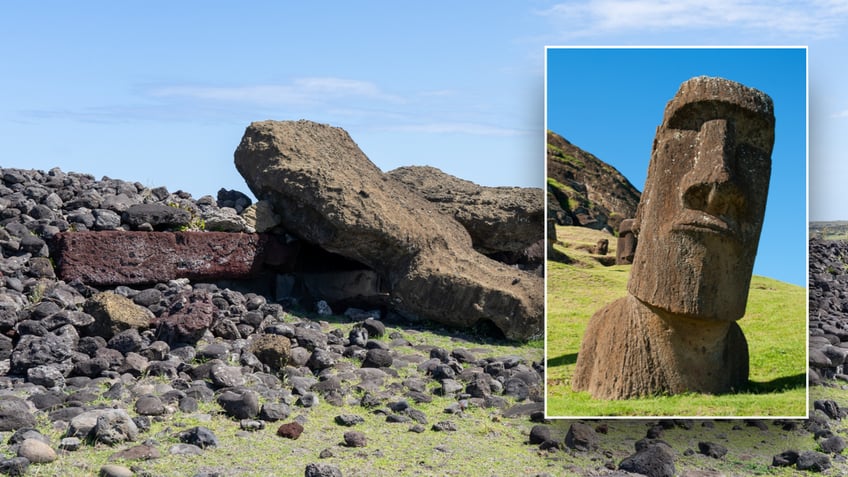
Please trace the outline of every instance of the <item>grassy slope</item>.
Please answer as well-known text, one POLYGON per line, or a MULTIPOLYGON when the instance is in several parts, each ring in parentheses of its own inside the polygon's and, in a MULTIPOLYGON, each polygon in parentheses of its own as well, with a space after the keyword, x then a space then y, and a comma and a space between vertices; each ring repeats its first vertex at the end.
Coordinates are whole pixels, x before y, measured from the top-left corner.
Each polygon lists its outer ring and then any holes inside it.
POLYGON ((747 393, 717 396, 696 394, 616 401, 593 400, 586 392, 576 393, 571 391, 570 382, 581 338, 590 317, 600 307, 625 294, 630 266, 603 267, 579 247, 595 243, 599 237, 610 238, 610 255, 614 255, 615 239, 599 232, 577 227, 558 227, 559 249, 578 261, 577 266, 548 262, 547 363, 547 414, 555 416, 639 416, 662 415, 685 416, 802 416, 806 414, 806 297, 804 288, 761 277, 753 277, 746 316, 739 322, 748 340, 751 362, 751 387, 747 393))
MULTIPOLYGON (((434 396, 432 403, 410 405, 426 414, 428 422, 423 433, 409 432, 414 423, 385 423, 385 415, 356 405, 334 406, 319 398, 319 405, 308 410, 292 405, 292 414, 285 422, 290 422, 300 414, 307 418, 304 432, 297 441, 276 437, 276 430, 282 422, 268 423, 265 429, 254 432, 241 431, 238 422, 223 415, 217 403, 201 403, 198 413, 186 414, 180 412, 154 419, 151 430, 141 434, 137 442, 110 447, 99 443, 65 455, 52 463, 31 466, 27 475, 95 476, 114 453, 152 439, 162 458, 139 462, 120 461, 116 463, 162 476, 190 476, 206 471, 228 476, 302 475, 307 463, 318 462, 337 465, 345 476, 399 475, 477 475, 480 468, 498 468, 502 475, 533 475, 547 471, 552 464, 538 456, 536 446, 525 445, 532 424, 526 417, 511 419, 501 418, 499 409, 468 408, 461 416, 444 413, 444 409, 457 401, 453 398, 434 396), (179 442, 175 434, 195 426, 206 426, 220 439, 220 445, 197 456, 169 455, 168 449, 179 442), (351 430, 363 432, 369 441, 365 448, 350 448, 342 446, 344 433, 351 430), (365 422, 350 428, 335 424, 334 417, 343 414, 355 414, 364 418, 365 422), (432 425, 441 421, 453 421, 459 429, 455 432, 438 432, 431 430, 432 425), (331 449, 332 457, 318 458, 324 449, 331 449)), ((479 358, 518 356, 530 361, 542 361, 543 351, 539 342, 518 347, 505 343, 481 340, 469 335, 466 340, 441 329, 411 330, 387 326, 387 335, 397 330, 414 345, 440 346, 446 349, 467 348, 479 358)), ((38 428, 58 444, 63 435, 42 415, 38 428)), ((384 384, 397 383, 399 389, 404 378, 418 375, 412 366, 397 369, 398 375, 384 384)), ((352 325, 338 322, 326 325, 348 332, 352 325)), ((162 378, 147 378, 151 383, 162 382, 162 378)), ((405 399, 401 390, 393 401, 405 399)), ((98 404, 113 405, 118 404, 101 400, 98 404)), ((430 383, 430 389, 438 387, 437 383, 430 383)), ((130 405, 129 414, 135 415, 130 405)))

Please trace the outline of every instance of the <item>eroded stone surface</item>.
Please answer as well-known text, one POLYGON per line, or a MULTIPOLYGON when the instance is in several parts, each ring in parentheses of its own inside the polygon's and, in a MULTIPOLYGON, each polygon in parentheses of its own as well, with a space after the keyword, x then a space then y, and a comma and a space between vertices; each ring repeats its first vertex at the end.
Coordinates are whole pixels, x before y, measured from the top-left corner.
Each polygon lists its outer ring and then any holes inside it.
POLYGON ((482 253, 517 252, 524 250, 542 238, 544 225, 544 197, 541 189, 512 187, 484 187, 456 177, 429 166, 407 166, 390 171, 386 174, 399 181, 437 206, 442 212, 455 218, 468 230, 475 248, 482 253))
POLYGON ((264 121, 250 124, 235 154, 236 166, 258 199, 270 201, 286 229, 327 250, 361 262, 380 274, 389 291, 393 307, 405 314, 460 327, 470 327, 480 322, 492 322, 509 338, 524 339, 541 334, 543 313, 543 280, 489 259, 474 251, 469 233, 457 222, 438 211, 432 204, 382 173, 362 152, 344 130, 307 121, 287 122, 264 121))

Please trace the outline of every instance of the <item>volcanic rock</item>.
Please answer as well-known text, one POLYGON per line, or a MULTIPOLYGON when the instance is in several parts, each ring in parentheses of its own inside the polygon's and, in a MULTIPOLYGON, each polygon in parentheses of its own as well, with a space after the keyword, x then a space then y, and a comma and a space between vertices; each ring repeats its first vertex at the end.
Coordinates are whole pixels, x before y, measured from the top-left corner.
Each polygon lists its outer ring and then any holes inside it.
POLYGON ((345 445, 349 447, 365 447, 367 444, 367 439, 363 432, 356 431, 349 431, 345 432, 343 436, 345 445))
POLYGON ((51 448, 49 444, 37 439, 25 439, 20 445, 18 449, 18 456, 27 458, 32 463, 38 464, 51 462, 57 459, 57 453, 51 448))
POLYGON ((203 449, 210 447, 218 447, 219 441, 215 434, 209 429, 202 426, 198 426, 179 433, 178 437, 182 443, 193 445, 203 449))
POLYGON ((127 210, 123 212, 122 219, 134 229, 138 229, 143 224, 147 224, 151 226, 156 230, 163 230, 187 226, 191 220, 191 213, 187 210, 158 203, 152 203, 148 204, 138 204, 130 206, 127 210))
POLYGON ((807 470, 817 472, 823 472, 830 468, 832 464, 829 456, 820 452, 812 451, 803 451, 798 456, 796 464, 798 470, 807 470))
POLYGON ((246 208, 241 216, 245 221, 247 226, 254 229, 256 233, 261 233, 269 231, 280 224, 280 217, 275 213, 272 205, 267 201, 260 201, 246 208))
POLYGON ((26 457, 15 457, 10 459, 0 458, 0 474, 12 476, 21 476, 26 475, 30 462, 26 457))
POLYGON ((565 438, 565 443, 567 447, 581 451, 589 451, 596 450, 599 446, 599 439, 594 429, 590 426, 581 422, 575 422, 570 427, 565 438))
POLYGON ((728 450, 727 448, 720 444, 712 442, 703 441, 698 443, 699 452, 704 455, 713 458, 719 459, 723 457, 727 454, 728 450))
POLYGON ((183 343, 195 343, 212 324, 217 314, 217 309, 212 300, 212 296, 207 292, 200 290, 192 290, 180 293, 173 301, 167 313, 152 322, 156 327, 156 336, 160 340, 172 343, 178 342, 183 343))
POLYGON ((292 422, 283 424, 278 428, 277 433, 278 436, 294 440, 298 439, 304 430, 303 426, 299 422, 292 422))
POLYGON ((657 443, 645 447, 623 460, 619 465, 619 469, 625 471, 643 475, 650 477, 673 477, 676 473, 673 450, 665 444, 657 443))
POLYGON ((492 261, 474 251, 468 233, 459 223, 439 212, 433 205, 382 173, 359 149, 347 133, 340 129, 307 121, 289 122, 264 121, 250 124, 235 154, 236 166, 258 199, 271 201, 286 228, 326 250, 359 261, 380 274, 389 291, 391 305, 407 316, 427 319, 458 327, 469 328, 481 322, 491 322, 510 339, 528 339, 542 333, 543 284, 541 279, 492 261))
POLYGON ((137 305, 127 298, 111 292, 102 292, 90 298, 85 304, 85 311, 91 315, 95 320, 91 327, 92 334, 108 339, 121 332, 130 328, 145 329, 149 327, 154 315, 147 309, 137 305))
POLYGON ((289 362, 291 355, 291 341, 286 337, 274 334, 256 335, 248 349, 252 353, 264 364, 269 366, 273 370, 283 369, 285 365, 289 362))
POLYGON ((237 419, 251 419, 257 417, 260 411, 260 405, 257 393, 251 390, 245 390, 240 393, 232 391, 226 391, 219 396, 217 401, 227 414, 237 419))
POLYGON ((108 445, 112 445, 127 441, 134 441, 137 437, 139 432, 137 426, 124 409, 107 409, 98 411, 95 425, 91 431, 94 439, 108 445))
POLYGON ((0 396, 0 432, 10 431, 26 427, 33 427, 36 423, 35 417, 30 411, 26 403, 23 399, 12 396, 0 396))
POLYGON ((342 477, 342 472, 338 467, 331 464, 315 463, 311 463, 306 466, 304 473, 304 477, 342 477))
POLYGON ((219 232, 135 232, 109 231, 105 232, 64 232, 56 236, 54 245, 59 278, 68 282, 78 279, 89 285, 104 286, 154 283, 180 278, 207 280, 248 278, 256 274, 262 267, 262 255, 269 241, 275 239, 262 235, 219 232))

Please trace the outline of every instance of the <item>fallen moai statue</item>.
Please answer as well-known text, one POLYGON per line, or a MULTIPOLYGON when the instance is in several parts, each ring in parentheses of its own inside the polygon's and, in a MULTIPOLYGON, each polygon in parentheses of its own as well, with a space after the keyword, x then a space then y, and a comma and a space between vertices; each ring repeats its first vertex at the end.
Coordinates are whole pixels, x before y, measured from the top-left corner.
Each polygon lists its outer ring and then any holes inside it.
POLYGON ((591 318, 581 345, 572 382, 574 391, 587 391, 595 398, 618 399, 656 394, 689 392, 722 393, 739 390, 748 383, 749 363, 746 339, 736 321, 743 317, 764 214, 770 174, 775 120, 772 100, 762 92, 723 78, 696 77, 685 82, 666 107, 663 122, 657 131, 645 186, 632 229, 639 239, 628 284, 628 295, 604 307, 591 318))
POLYGON ((389 293, 391 306, 401 314, 465 328, 490 321, 510 339, 527 339, 541 335, 544 303, 542 279, 490 259, 474 250, 469 234, 461 224, 438 210, 434 205, 385 174, 367 158, 344 130, 304 120, 279 122, 275 121, 254 122, 248 127, 235 153, 235 165, 257 198, 271 202, 285 229, 322 248, 365 264, 379 274, 389 293))
POLYGON ((544 232, 544 198, 542 189, 507 187, 486 187, 455 177, 430 166, 406 166, 389 171, 387 175, 399 181, 435 205, 444 213, 453 217, 464 226, 471 236, 474 248, 483 254, 510 253, 522 252, 542 239, 544 232))

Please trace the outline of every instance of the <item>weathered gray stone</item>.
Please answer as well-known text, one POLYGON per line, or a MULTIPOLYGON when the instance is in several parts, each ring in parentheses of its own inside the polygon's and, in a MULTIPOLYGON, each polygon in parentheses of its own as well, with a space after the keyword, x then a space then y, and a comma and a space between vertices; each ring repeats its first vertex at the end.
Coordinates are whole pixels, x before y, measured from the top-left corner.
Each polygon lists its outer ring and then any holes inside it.
POLYGON ((68 328, 64 327, 52 333, 48 333, 41 337, 34 335, 24 335, 16 345, 10 356, 10 370, 12 374, 27 375, 30 369, 44 365, 53 365, 69 363, 79 337, 75 333, 72 326, 66 324, 68 328), (60 335, 59 331, 67 331, 60 335))
POLYGON ((88 299, 84 306, 86 312, 92 316, 95 320, 91 327, 92 333, 108 340, 117 334, 132 328, 145 330, 149 327, 154 316, 148 309, 135 304, 132 300, 112 292, 101 292, 88 299))
POLYGON ((148 224, 156 230, 163 230, 187 226, 191 222, 192 216, 189 211, 159 203, 151 203, 147 204, 136 204, 129 207, 122 214, 123 221, 133 228, 137 228, 143 224, 148 224))
POLYGON ((101 477, 131 477, 135 474, 132 470, 124 466, 119 465, 115 464, 104 464, 100 469, 98 476, 101 477))
POLYGON ((542 189, 510 187, 484 187, 448 174, 436 168, 428 166, 408 166, 389 171, 387 175, 399 181, 434 204, 445 214, 453 217, 468 230, 475 248, 482 253, 489 254, 499 252, 520 252, 544 237, 544 197, 542 189))
POLYGON ((599 446, 599 439, 594 429, 590 426, 581 422, 575 422, 570 426, 565 439, 566 446, 573 449, 581 451, 591 451, 596 450, 599 446))
POLYGON ((210 231, 226 232, 230 233, 243 232, 246 228, 246 224, 243 218, 237 214, 235 210, 227 207, 228 208, 214 209, 203 213, 203 219, 205 222, 205 230, 210 231))
POLYGON ((634 454, 626 458, 620 463, 619 468, 621 470, 650 477, 674 477, 676 474, 676 468, 674 462, 674 454, 671 448, 663 444, 653 444, 639 450, 634 454))
POLYGON ((138 435, 138 428, 132 419, 126 411, 122 409, 109 409, 100 411, 97 417, 95 425, 91 432, 95 440, 109 445, 113 445, 127 441, 134 441, 138 435))
POLYGON ((237 419, 252 419, 258 416, 260 411, 260 405, 257 393, 250 390, 245 390, 240 393, 230 391, 226 391, 219 396, 217 400, 218 404, 222 407, 227 414, 237 419))
POLYGON ((247 349, 254 355, 264 364, 267 365, 273 370, 281 370, 288 364, 291 358, 291 341, 287 338, 283 336, 274 334, 256 335, 247 349))
POLYGON ((35 417, 31 412, 27 404, 23 399, 12 396, 0 396, 0 432, 11 431, 26 427, 34 427, 36 423, 35 417))
POLYGON ((307 121, 289 122, 266 121, 250 124, 235 154, 236 166, 258 199, 271 201, 286 228, 326 250, 358 261, 380 274, 394 308, 406 315, 466 328, 481 322, 491 322, 509 338, 526 339, 541 334, 543 313, 542 279, 490 260, 474 251, 468 233, 459 223, 439 212, 434 206, 399 183, 386 177, 359 149, 346 132, 340 129, 307 121))
POLYGON ((342 477, 342 471, 336 466, 331 464, 317 463, 311 463, 306 466, 304 473, 304 477, 342 477))
POLYGON ((37 464, 53 462, 58 458, 57 453, 51 448, 49 444, 43 442, 37 439, 25 439, 21 444, 18 449, 17 455, 20 457, 25 457, 32 463, 37 464))
POLYGON ((97 420, 102 410, 93 410, 81 413, 73 417, 70 421, 67 433, 67 437, 76 437, 82 439, 88 438, 97 423, 97 420))
POLYGON ((274 210, 272 204, 268 201, 260 200, 245 209, 241 216, 245 221, 247 226, 253 228, 256 233, 260 233, 267 232, 279 225, 281 220, 278 214, 274 210))

